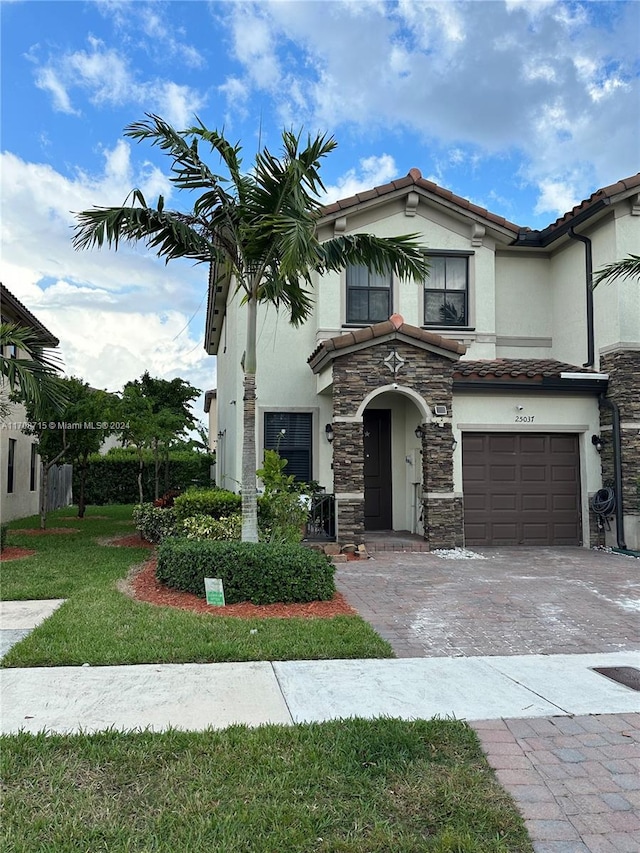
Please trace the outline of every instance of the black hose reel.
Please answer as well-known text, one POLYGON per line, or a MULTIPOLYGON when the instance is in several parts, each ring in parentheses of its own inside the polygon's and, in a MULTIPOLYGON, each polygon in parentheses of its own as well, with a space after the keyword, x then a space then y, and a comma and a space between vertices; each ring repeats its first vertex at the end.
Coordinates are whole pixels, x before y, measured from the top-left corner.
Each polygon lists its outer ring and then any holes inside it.
POLYGON ((606 526, 606 530, 611 530, 609 519, 614 516, 616 507, 616 496, 613 488, 607 487, 599 490, 595 493, 591 499, 591 508, 598 518, 598 525, 601 530, 606 526))

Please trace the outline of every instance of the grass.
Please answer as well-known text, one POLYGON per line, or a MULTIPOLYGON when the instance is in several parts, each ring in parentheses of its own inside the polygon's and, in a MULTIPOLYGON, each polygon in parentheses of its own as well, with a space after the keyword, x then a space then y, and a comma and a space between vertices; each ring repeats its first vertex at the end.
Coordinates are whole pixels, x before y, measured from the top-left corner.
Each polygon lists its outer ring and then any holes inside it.
POLYGON ((35 518, 12 522, 8 543, 37 550, 33 557, 3 563, 1 598, 18 600, 52 598, 69 599, 52 616, 6 654, 1 663, 6 667, 90 664, 95 665, 232 661, 394 657, 391 647, 359 616, 342 616, 331 619, 271 619, 249 620, 192 613, 135 601, 116 590, 117 580, 125 577, 130 567, 148 557, 146 549, 119 548, 97 543, 101 538, 132 534, 131 506, 91 507, 84 522, 73 518, 73 507, 50 513, 48 526, 78 528, 78 533, 44 536, 20 535, 20 529, 38 526, 35 518))
POLYGON ((1 849, 7 853, 98 851, 216 851, 220 853, 531 853, 532 848, 514 804, 495 781, 472 730, 465 723, 439 720, 407 722, 381 719, 344 721, 290 727, 266 726, 256 729, 235 726, 220 732, 119 733, 112 731, 94 735, 56 736, 21 734, 0 739, 4 799, 1 849))

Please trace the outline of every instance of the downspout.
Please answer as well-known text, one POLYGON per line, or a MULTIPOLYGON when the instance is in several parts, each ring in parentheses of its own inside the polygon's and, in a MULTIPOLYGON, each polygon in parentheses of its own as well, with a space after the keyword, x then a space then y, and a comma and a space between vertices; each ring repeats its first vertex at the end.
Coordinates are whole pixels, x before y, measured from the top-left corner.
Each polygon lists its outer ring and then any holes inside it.
POLYGON ((586 300, 587 340, 587 360, 582 367, 593 367, 595 362, 594 329, 594 318, 593 295, 592 283, 593 277, 592 246, 590 238, 577 234, 571 226, 568 231, 569 237, 585 244, 586 300))
POLYGON ((616 499, 615 515, 616 519, 616 533, 618 548, 625 551, 627 548, 625 540, 622 483, 621 441, 620 414, 618 405, 603 394, 599 398, 600 405, 609 409, 612 413, 612 431, 614 466, 614 476, 616 499))

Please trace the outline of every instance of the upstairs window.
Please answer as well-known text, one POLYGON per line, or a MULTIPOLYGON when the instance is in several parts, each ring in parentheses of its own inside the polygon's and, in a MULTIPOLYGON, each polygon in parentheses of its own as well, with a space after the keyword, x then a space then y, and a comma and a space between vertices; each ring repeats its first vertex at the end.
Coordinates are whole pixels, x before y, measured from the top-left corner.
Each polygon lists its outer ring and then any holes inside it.
POLYGON ((347 301, 346 322, 366 325, 387 320, 392 315, 392 273, 379 274, 368 270, 365 266, 355 265, 349 265, 346 271, 347 301))
POLYGON ((266 412, 264 418, 264 449, 277 450, 281 458, 287 460, 287 465, 284 470, 285 474, 295 476, 296 481, 308 483, 312 480, 312 414, 308 412, 266 412))
POLYGON ((468 301, 468 257, 451 255, 430 256, 430 274, 425 283, 424 296, 424 324, 432 326, 467 326, 469 322, 468 301))

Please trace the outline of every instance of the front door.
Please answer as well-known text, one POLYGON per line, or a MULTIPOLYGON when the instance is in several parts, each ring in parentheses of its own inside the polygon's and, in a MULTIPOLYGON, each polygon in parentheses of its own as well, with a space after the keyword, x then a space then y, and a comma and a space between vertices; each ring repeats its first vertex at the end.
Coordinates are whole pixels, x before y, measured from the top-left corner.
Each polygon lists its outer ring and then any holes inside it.
POLYGON ((384 409, 373 409, 364 411, 363 424, 364 471, 364 510, 366 530, 392 530, 391 469, 391 411, 384 409))

